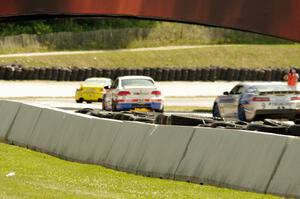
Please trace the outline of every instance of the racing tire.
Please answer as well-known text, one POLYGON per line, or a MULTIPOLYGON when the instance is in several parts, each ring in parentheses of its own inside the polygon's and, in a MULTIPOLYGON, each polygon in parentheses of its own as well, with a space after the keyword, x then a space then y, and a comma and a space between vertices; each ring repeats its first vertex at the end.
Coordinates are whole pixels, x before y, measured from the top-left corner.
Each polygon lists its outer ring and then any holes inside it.
POLYGON ((117 107, 117 105, 113 100, 112 102, 112 111, 114 112, 118 111, 116 107, 117 107))
POLYGON ((238 107, 238 119, 242 121, 246 121, 246 117, 244 108, 241 103, 238 107))
POLYGON ((187 126, 196 126, 201 125, 206 123, 204 119, 203 118, 199 118, 191 116, 183 115, 172 115, 170 116, 169 117, 169 123, 170 125, 187 126))
POLYGON ((102 110, 106 111, 107 110, 105 104, 104 100, 103 102, 102 100, 102 110))
POLYGON ((228 127, 235 128, 237 127, 237 125, 229 122, 225 122, 219 121, 221 122, 217 121, 219 122, 214 122, 209 126, 212 128, 224 127, 224 128, 228 127))
POLYGON ((93 109, 89 108, 84 108, 82 109, 80 109, 74 112, 78 113, 87 114, 93 111, 93 109))
POLYGON ((282 125, 278 122, 274 120, 270 119, 264 119, 264 120, 263 124, 271 126, 279 126, 282 125))
POLYGON ((154 111, 158 113, 163 113, 164 111, 164 107, 161 109, 155 109, 154 111))
POLYGON ((289 129, 285 126, 272 126, 261 124, 249 124, 246 129, 252 131, 257 131, 271 133, 285 135, 287 134, 287 129, 289 129))
POLYGON ((154 119, 149 118, 145 117, 135 117, 134 120, 135 121, 147 123, 154 123, 154 119))
POLYGON ((83 99, 81 98, 78 100, 76 100, 76 103, 83 103, 83 99))
POLYGON ((220 117, 222 116, 220 116, 220 112, 218 106, 219 105, 215 102, 213 106, 213 110, 212 111, 213 117, 221 118, 220 117))
POLYGON ((105 110, 106 112, 107 109, 105 105, 105 93, 102 98, 102 110, 105 110))
POLYGON ((290 126, 287 130, 287 135, 296 136, 300 136, 300 125, 294 125, 290 126))

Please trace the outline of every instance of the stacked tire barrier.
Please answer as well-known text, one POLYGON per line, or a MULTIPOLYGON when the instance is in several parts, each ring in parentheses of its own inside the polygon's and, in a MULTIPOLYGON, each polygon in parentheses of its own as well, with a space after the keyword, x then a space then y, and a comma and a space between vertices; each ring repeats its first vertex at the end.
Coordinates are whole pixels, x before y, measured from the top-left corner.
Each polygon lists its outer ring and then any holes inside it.
POLYGON ((73 113, 57 109, 10 101, 0 101, 0 140, 9 143, 18 145, 60 157, 69 160, 102 165, 119 170, 147 176, 209 184, 218 186, 258 192, 275 194, 291 197, 300 197, 300 173, 298 167, 300 160, 298 153, 300 149, 300 143, 298 138, 291 136, 286 136, 257 132, 232 129, 210 128, 187 126, 177 126, 150 124, 132 121, 123 121, 94 117, 77 113, 73 113))
POLYGON ((286 67, 278 68, 274 67, 262 68, 261 69, 242 67, 243 68, 220 67, 213 66, 207 67, 183 68, 179 67, 165 68, 167 67, 147 68, 113 68, 81 67, 27 67, 17 64, 9 64, 7 65, 0 65, 0 79, 5 80, 41 80, 64 81, 81 81, 90 77, 107 77, 113 79, 119 76, 130 75, 143 75, 150 76, 157 81, 282 81, 283 77, 286 73, 286 67))

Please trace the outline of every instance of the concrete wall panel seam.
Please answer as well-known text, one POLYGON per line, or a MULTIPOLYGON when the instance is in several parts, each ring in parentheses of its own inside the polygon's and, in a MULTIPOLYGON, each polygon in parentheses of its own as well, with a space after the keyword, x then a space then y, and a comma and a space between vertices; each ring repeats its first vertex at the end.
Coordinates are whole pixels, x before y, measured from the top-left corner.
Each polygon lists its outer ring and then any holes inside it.
POLYGON ((278 170, 284 156, 290 143, 290 139, 287 139, 280 155, 271 175, 268 183, 267 184, 266 188, 264 192, 265 194, 267 193, 271 183, 278 170))
POLYGON ((10 127, 9 127, 7 132, 4 138, 4 140, 8 142, 9 143, 11 143, 8 139, 9 136, 12 128, 14 124, 18 114, 20 110, 21 104, 18 108, 16 113, 13 119, 11 125, 10 123, 10 127))
POLYGON ((175 170, 173 178, 174 180, 177 172, 177 171, 186 155, 189 148, 191 142, 193 138, 196 131, 196 128, 194 128, 192 133, 190 139, 189 139, 184 152, 175 170))

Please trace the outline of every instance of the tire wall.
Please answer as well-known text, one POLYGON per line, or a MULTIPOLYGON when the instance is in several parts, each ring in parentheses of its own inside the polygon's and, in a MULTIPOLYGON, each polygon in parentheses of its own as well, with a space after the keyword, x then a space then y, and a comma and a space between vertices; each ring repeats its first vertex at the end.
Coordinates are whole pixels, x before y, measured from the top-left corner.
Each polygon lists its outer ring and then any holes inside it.
POLYGON ((92 163, 147 176, 188 181, 244 190, 266 193, 272 193, 287 196, 300 197, 298 166, 300 162, 299 154, 300 146, 299 139, 292 137, 258 132, 195 127, 158 125, 91 117, 76 113, 72 113, 61 110, 27 104, 21 104, 17 102, 0 101, 0 118, 8 117, 0 122, 1 137, 8 143, 12 143, 40 151, 66 159, 87 163, 92 163))
POLYGON ((222 67, 218 66, 187 68, 177 67, 175 66, 171 68, 164 67, 150 68, 106 68, 84 67, 30 67, 14 64, 0 65, 0 80, 41 80, 64 81, 82 81, 87 78, 92 77, 107 77, 113 79, 119 76, 128 75, 143 75, 150 76, 157 81, 282 81, 287 67, 269 67, 260 69, 243 67, 239 68, 222 67))

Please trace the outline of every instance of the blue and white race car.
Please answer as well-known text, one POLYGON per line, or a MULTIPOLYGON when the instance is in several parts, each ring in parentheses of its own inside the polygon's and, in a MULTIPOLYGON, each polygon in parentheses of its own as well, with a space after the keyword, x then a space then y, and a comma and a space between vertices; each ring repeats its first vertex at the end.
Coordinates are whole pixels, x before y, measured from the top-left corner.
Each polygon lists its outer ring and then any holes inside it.
POLYGON ((214 103, 212 112, 214 117, 235 118, 244 121, 249 121, 263 119, 267 118, 296 120, 300 118, 300 90, 295 90, 284 83, 242 83, 237 85, 229 92, 224 92, 222 96, 217 97, 214 103))
POLYGON ((164 100, 160 90, 159 91, 154 81, 151 77, 145 76, 123 76, 117 78, 113 83, 111 87, 105 87, 108 91, 104 94, 102 106, 103 106, 103 110, 121 111, 125 111, 143 108, 158 112, 163 112, 164 108, 164 100))

